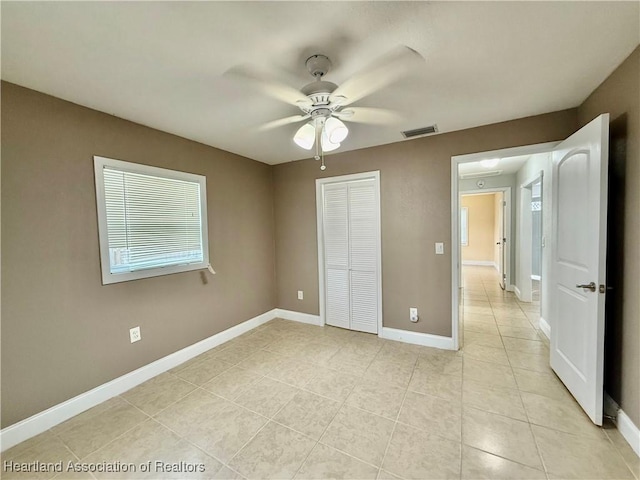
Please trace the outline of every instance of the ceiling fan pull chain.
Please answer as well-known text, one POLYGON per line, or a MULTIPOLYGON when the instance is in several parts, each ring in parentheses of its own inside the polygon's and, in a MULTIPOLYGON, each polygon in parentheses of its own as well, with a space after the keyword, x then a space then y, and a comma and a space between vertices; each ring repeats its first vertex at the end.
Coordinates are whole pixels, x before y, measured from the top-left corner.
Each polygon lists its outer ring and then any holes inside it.
POLYGON ((321 148, 321 168, 320 166, 321 171, 323 171, 327 168, 326 167, 324 163, 324 152, 321 148))

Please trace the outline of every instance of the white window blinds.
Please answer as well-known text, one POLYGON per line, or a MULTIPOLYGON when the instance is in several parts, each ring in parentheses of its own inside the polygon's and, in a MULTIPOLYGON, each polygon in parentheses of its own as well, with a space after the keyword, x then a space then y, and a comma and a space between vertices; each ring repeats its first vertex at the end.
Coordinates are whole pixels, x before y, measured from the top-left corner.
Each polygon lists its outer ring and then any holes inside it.
POLYGON ((205 178, 200 176, 96 157, 96 180, 100 226, 103 284, 203 268, 208 265, 206 226, 205 178))

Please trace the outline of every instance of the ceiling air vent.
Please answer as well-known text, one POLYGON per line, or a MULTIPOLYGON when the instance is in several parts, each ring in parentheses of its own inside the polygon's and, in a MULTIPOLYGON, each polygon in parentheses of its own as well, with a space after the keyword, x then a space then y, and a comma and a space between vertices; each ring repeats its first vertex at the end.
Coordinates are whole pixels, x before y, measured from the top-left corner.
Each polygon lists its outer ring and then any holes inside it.
POLYGON ((439 132, 436 124, 429 126, 411 130, 403 131, 400 133, 406 138, 410 138, 423 135, 433 134, 439 132))

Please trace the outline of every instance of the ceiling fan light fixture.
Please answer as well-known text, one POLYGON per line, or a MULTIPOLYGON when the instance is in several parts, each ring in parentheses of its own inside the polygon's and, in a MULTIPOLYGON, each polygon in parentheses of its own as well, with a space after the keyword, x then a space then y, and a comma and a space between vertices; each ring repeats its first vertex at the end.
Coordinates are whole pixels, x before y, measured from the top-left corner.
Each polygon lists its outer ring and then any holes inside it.
POLYGON ((335 150, 341 146, 339 142, 337 143, 332 142, 328 136, 327 133, 326 129, 323 129, 321 137, 321 143, 322 151, 325 152, 330 152, 334 150, 335 150))
POLYGON ((340 144, 347 137, 349 132, 347 127, 342 121, 334 117, 330 117, 326 120, 324 129, 330 142, 334 144, 340 144))
POLYGON ((482 167, 487 168, 492 168, 497 166, 499 162, 499 158, 492 158, 494 159, 489 159, 481 160, 480 163, 482 167))
POLYGON ((314 126, 310 123, 306 123, 298 129, 293 139, 296 144, 302 148, 310 151, 313 146, 315 141, 316 131, 314 126))

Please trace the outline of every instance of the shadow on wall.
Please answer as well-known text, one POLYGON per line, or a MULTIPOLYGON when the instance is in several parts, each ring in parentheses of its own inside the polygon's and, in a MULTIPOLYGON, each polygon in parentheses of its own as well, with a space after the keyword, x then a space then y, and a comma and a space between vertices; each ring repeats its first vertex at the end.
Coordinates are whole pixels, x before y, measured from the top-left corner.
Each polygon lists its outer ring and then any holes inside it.
POLYGON ((610 123, 610 137, 608 183, 607 256, 606 274, 607 293, 605 307, 605 347, 604 384, 605 389, 612 397, 617 399, 621 398, 623 328, 624 260, 625 212, 625 183, 627 156, 627 115, 625 112, 610 123))

